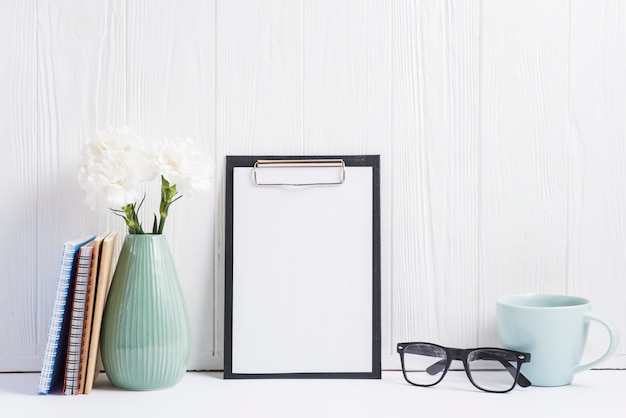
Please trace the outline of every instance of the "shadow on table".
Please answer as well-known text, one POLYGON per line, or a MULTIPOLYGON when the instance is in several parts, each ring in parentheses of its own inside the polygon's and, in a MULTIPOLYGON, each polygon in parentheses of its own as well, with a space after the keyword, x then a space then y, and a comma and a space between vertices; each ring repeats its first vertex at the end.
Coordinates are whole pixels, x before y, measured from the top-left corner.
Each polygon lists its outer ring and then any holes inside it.
MULTIPOLYGON (((94 384, 93 390, 124 391, 129 391, 126 389, 119 388, 113 385, 107 377, 105 372, 101 372, 97 378, 94 384)), ((211 371, 189 371, 188 374, 201 375, 207 378, 212 379, 223 380, 223 372, 211 371)), ((165 390, 169 388, 164 389, 148 390, 148 392, 153 391, 165 390)))

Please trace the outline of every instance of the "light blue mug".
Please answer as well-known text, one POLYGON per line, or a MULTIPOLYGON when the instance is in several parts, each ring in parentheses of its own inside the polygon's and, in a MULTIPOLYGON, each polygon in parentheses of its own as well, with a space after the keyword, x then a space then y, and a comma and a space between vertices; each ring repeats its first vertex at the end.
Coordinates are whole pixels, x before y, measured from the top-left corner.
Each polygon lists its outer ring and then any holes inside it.
POLYGON ((522 373, 536 386, 561 386, 570 384, 575 374, 594 367, 612 355, 616 350, 619 343, 619 334, 612 322, 591 312, 591 306, 589 300, 580 297, 561 295, 537 294, 521 294, 506 296, 499 298, 496 305, 496 314, 498 330, 504 348, 531 353, 531 361, 523 366, 522 373), (605 326, 610 336, 609 347, 600 358, 585 364, 580 364, 587 338, 589 321, 595 321, 605 326))

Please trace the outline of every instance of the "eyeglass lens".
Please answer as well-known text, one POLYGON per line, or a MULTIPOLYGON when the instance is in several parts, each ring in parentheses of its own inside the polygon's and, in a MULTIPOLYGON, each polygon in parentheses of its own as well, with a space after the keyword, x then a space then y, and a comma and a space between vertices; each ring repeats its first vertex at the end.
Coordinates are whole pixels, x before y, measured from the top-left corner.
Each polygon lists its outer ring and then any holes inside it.
POLYGON ((475 385, 484 390, 490 391, 501 392, 509 390, 514 387, 517 374, 517 359, 515 355, 501 350, 482 349, 470 352, 467 359, 468 371, 475 385))
MULTIPOLYGON (((468 374, 474 385, 483 390, 499 392, 507 391, 514 387, 517 374, 517 359, 515 355, 502 350, 492 349, 477 349, 468 354, 467 362, 468 374)), ((422 386, 428 386, 436 384, 442 379, 448 359, 446 350, 438 346, 419 343, 407 346, 404 350, 404 371, 406 379, 411 383, 422 386)))
POLYGON ((422 386, 427 386, 435 384, 442 379, 447 359, 447 354, 445 350, 440 347, 428 344, 411 344, 404 349, 404 368, 405 378, 411 383, 422 386))

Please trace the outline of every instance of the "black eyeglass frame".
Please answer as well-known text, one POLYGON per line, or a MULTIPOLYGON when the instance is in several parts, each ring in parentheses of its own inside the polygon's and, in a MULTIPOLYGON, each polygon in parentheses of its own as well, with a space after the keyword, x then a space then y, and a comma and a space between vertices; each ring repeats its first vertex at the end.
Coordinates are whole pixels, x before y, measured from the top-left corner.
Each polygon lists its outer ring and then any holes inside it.
POLYGON ((531 382, 521 373, 522 364, 530 362, 531 358, 531 354, 502 348, 490 347, 483 347, 463 349, 446 347, 432 343, 424 342, 406 342, 397 344, 397 351, 400 356, 403 375, 406 381, 414 386, 427 387, 433 386, 441 382, 447 373, 453 360, 457 360, 462 362, 467 376, 471 383, 477 388, 485 392, 498 393, 505 393, 510 391, 517 385, 524 387, 531 386, 531 382), (514 379, 512 386, 505 390, 494 390, 486 389, 478 385, 474 380, 470 371, 468 359, 469 355, 476 351, 482 351, 501 352, 515 358, 517 364, 514 368, 509 362, 513 360, 499 360, 514 379), (433 375, 440 372, 443 367, 443 372, 438 380, 433 383, 425 384, 420 384, 413 382, 408 378, 405 367, 404 355, 407 348, 414 345, 427 345, 444 350, 446 354, 445 364, 443 364, 443 359, 427 368, 425 371, 433 375))

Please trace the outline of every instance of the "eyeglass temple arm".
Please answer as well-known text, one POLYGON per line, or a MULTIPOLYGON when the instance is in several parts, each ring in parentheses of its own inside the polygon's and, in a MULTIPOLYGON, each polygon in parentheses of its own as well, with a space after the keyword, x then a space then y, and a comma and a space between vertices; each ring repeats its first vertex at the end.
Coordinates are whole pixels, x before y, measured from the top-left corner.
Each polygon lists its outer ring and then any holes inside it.
MULTIPOLYGON (((426 368, 426 372, 431 375, 434 375, 440 372, 444 369, 447 361, 443 359, 426 368)), ((517 373, 516 368, 506 361, 502 360, 498 360, 506 369, 511 375, 514 379, 517 373)), ((516 382, 522 387, 526 387, 531 386, 531 382, 520 372, 516 382)))

